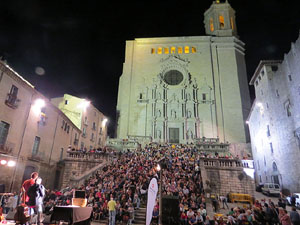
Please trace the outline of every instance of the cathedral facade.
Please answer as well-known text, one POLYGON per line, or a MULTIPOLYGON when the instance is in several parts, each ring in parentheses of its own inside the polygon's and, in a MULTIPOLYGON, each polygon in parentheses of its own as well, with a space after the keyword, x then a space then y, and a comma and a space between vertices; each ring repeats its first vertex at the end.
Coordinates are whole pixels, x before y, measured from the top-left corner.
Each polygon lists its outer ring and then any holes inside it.
POLYGON ((155 38, 139 38, 126 42, 125 62, 123 68, 123 73, 120 78, 117 108, 118 117, 117 132, 117 138, 124 139, 132 137, 143 137, 159 142, 184 143, 190 143, 203 137, 210 138, 218 138, 221 142, 240 143, 245 143, 249 141, 245 121, 250 109, 250 101, 248 88, 244 55, 244 43, 238 39, 235 21, 235 12, 228 3, 214 2, 204 15, 204 20, 206 35, 202 36, 155 38))

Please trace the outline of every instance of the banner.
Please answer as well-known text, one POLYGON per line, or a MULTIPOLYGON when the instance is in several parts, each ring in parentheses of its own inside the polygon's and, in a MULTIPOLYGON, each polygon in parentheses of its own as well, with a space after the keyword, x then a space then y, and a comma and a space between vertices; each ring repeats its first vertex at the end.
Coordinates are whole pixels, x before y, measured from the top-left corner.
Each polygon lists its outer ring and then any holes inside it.
POLYGON ((158 190, 158 186, 156 178, 152 178, 152 179, 149 185, 148 190, 147 210, 146 219, 146 225, 150 225, 152 217, 154 207, 156 202, 156 198, 158 190))

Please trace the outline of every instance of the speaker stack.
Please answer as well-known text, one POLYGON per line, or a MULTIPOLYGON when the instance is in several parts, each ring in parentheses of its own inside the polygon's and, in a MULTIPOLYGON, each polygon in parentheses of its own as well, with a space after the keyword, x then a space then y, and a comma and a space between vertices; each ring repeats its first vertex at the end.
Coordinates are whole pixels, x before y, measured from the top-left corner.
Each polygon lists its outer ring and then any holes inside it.
POLYGON ((162 196, 162 224, 165 225, 175 225, 179 224, 179 219, 180 215, 179 208, 179 197, 177 196, 162 196))

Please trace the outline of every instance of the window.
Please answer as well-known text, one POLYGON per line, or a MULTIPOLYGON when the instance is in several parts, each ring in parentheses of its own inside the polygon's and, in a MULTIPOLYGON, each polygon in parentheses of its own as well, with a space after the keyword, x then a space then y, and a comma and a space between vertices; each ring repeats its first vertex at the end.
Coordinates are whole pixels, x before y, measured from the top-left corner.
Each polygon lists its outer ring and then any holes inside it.
POLYGON ((98 141, 98 145, 101 145, 101 136, 98 141))
POLYGON ((67 129, 67 133, 69 133, 70 127, 68 124, 67 129))
POLYGON ((66 121, 62 120, 62 124, 61 128, 63 129, 65 124, 65 122, 66 121))
POLYGON ((68 105, 68 100, 65 100, 65 105, 68 105))
POLYGON ((266 160, 264 155, 264 166, 266 166, 266 160))
POLYGON ((36 155, 38 153, 40 142, 40 137, 36 136, 34 142, 32 152, 33 155, 36 155))
POLYGON ((206 101, 206 93, 202 93, 202 100, 205 101, 206 101))
POLYGON ((221 14, 219 17, 219 23, 220 29, 224 29, 225 25, 224 22, 224 18, 221 14))
POLYGON ((270 132, 269 125, 267 125, 267 137, 270 137, 270 132))
POLYGON ((287 116, 290 117, 291 115, 291 106, 289 102, 286 107, 287 116))
POLYGON ((196 53, 196 48, 194 47, 192 47, 192 53, 196 53))
POLYGON ((79 134, 75 133, 74 144, 74 145, 78 145, 78 135, 79 134))
POLYGON ((102 127, 100 127, 100 131, 99 134, 102 135, 102 127))
POLYGON ((278 70, 278 66, 271 66, 271 70, 275 72, 278 70))
POLYGON ((84 148, 84 142, 81 142, 80 149, 83 150, 84 148))
POLYGON ((4 146, 5 145, 8 134, 9 128, 10 128, 10 124, 7 123, 3 121, 1 121, 0 124, 0 148, 4 146))
POLYGON ((151 54, 155 54, 155 49, 153 48, 151 48, 151 54))
POLYGON ((139 98, 139 99, 143 99, 143 97, 142 93, 140 93, 139 98))
POLYGON ((256 80, 255 85, 258 86, 258 81, 257 82, 256 80))
POLYGON ((261 76, 258 77, 259 81, 261 80, 261 76))
POLYGON ((65 131, 67 131, 67 127, 68 127, 67 123, 65 123, 64 130, 65 131))
POLYGON ((61 148, 60 156, 60 160, 61 162, 63 158, 63 154, 64 150, 65 149, 61 148))
POLYGON ((230 19, 231 25, 231 29, 234 30, 234 22, 232 16, 230 19))
POLYGON ((176 52, 176 48, 175 47, 171 47, 171 54, 175 54, 176 52))
POLYGON ((164 48, 164 54, 169 54, 169 48, 164 48))
POLYGON ((272 167, 274 172, 278 171, 278 170, 277 166, 275 162, 273 162, 272 167))
POLYGON ((91 136, 91 141, 94 141, 94 133, 92 133, 91 136))
POLYGON ((273 153, 273 146, 271 142, 270 143, 269 142, 270 146, 271 153, 273 153))
POLYGON ((289 75, 288 76, 289 81, 292 81, 292 77, 293 76, 289 75))
POLYGON ((177 85, 181 83, 183 79, 183 76, 181 72, 177 70, 171 70, 167 72, 166 73, 164 76, 164 80, 167 84, 172 85, 177 85))
POLYGON ((213 32, 214 31, 214 27, 213 20, 214 19, 210 18, 210 31, 213 32))
POLYGON ((159 47, 157 51, 157 54, 162 54, 162 47, 159 47))
POLYGON ((182 47, 178 47, 178 54, 182 54, 183 52, 183 51, 182 47))
POLYGON ((189 54, 189 46, 185 46, 184 52, 187 54, 188 52, 189 54))
POLYGON ((12 107, 16 107, 17 106, 16 104, 18 100, 17 97, 18 92, 18 88, 16 86, 12 85, 12 86, 5 102, 8 106, 12 107))
POLYGON ((95 130, 96 130, 96 123, 94 121, 93 124, 92 129, 95 130))
POLYGON ((279 92, 280 91, 276 90, 276 97, 279 97, 279 92))
POLYGON ((83 137, 86 137, 86 127, 83 127, 82 134, 83 137))

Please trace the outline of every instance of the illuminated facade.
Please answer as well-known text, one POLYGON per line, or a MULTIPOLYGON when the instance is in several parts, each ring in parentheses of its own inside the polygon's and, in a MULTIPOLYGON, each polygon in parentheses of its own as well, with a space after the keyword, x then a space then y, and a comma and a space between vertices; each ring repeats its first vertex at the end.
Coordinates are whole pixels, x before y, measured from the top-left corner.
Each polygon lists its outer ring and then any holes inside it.
POLYGON ((62 97, 60 97, 51 99, 51 102, 55 105, 82 131, 80 138, 78 135, 76 142, 74 142, 75 148, 82 149, 86 148, 87 150, 106 146, 105 145, 107 134, 107 118, 96 108, 88 101, 84 99, 76 97, 71 95, 66 94, 62 97))
POLYGON ((282 188, 286 188, 294 192, 300 192, 300 158, 299 154, 300 134, 300 71, 299 61, 300 49, 300 38, 296 42, 292 43, 290 52, 284 56, 284 61, 261 61, 256 70, 250 82, 255 88, 256 99, 252 107, 248 122, 251 138, 251 144, 256 173, 256 183, 272 182, 280 184, 282 188))
POLYGON ((117 136, 119 139, 136 138, 142 137, 159 142, 190 143, 202 137, 213 138, 219 138, 220 142, 229 142, 235 144, 244 144, 249 141, 245 122, 250 109, 250 101, 248 89, 244 55, 244 43, 238 39, 235 23, 235 12, 227 2, 223 3, 214 2, 204 15, 204 22, 207 36, 152 38, 140 38, 126 42, 125 61, 122 74, 120 78, 117 108, 118 118, 117 136))
POLYGON ((33 86, 19 75, 4 62, 0 60, 0 157, 1 161, 0 170, 0 184, 4 184, 7 192, 12 191, 19 191, 21 186, 22 181, 29 178, 32 171, 37 171, 43 179, 43 182, 47 188, 59 188, 63 171, 63 167, 59 163, 65 158, 67 149, 69 145, 74 146, 73 143, 76 137, 80 136, 81 132, 69 118, 49 101, 45 96, 35 90, 33 86), (9 167, 3 164, 6 161, 13 161, 17 164, 13 167, 9 167))

